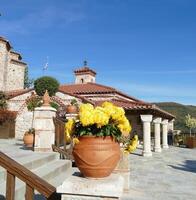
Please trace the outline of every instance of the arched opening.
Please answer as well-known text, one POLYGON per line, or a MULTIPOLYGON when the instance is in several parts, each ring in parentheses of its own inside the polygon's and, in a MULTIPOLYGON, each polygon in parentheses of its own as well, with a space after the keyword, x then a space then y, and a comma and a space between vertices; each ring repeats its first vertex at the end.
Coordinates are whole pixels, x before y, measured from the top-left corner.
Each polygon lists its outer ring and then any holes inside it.
POLYGON ((83 83, 84 83, 84 79, 82 77, 80 82, 83 83))

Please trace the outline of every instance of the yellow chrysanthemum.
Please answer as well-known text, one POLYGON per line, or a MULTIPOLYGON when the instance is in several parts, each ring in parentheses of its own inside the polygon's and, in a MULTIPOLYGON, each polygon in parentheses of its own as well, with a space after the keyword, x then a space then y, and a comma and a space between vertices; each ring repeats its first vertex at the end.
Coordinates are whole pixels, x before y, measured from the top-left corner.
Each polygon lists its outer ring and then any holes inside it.
POLYGON ((94 108, 92 104, 86 103, 88 104, 81 104, 79 110, 79 112, 84 112, 88 110, 90 111, 91 109, 91 111, 95 109, 94 108))
POLYGON ((82 125, 85 126, 93 125, 94 123, 94 116, 93 118, 94 113, 94 109, 93 105, 89 104, 82 104, 80 107, 79 114, 79 118, 82 125))
POLYGON ((79 143, 79 139, 77 138, 73 138, 73 144, 78 144, 79 143))
POLYGON ((111 116, 114 121, 117 121, 122 118, 125 114, 125 112, 123 108, 119 107, 116 107, 115 105, 114 110, 114 114, 113 112, 111 116))
POLYGON ((128 136, 128 135, 131 131, 131 126, 127 118, 126 117, 122 117, 122 119, 121 117, 119 122, 121 122, 117 125, 121 132, 124 136, 128 136))
POLYGON ((98 128, 100 128, 105 125, 107 125, 109 121, 109 117, 106 113, 104 109, 104 108, 98 106, 98 107, 95 108, 94 113, 94 121, 97 125, 98 128))
POLYGON ((66 141, 69 142, 72 134, 74 130, 75 121, 73 119, 69 119, 67 123, 65 125, 65 131, 66 141))
POLYGON ((110 118, 115 112, 115 107, 112 103, 108 102, 104 102, 101 106, 103 107, 105 112, 109 117, 110 118))

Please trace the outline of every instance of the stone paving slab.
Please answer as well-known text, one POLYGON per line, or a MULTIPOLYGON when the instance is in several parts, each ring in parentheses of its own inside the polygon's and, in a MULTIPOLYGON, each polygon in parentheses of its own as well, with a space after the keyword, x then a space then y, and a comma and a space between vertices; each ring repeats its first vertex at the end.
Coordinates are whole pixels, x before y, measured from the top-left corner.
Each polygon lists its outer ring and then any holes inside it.
POLYGON ((146 158, 141 156, 141 149, 138 149, 135 153, 130 155, 130 165, 131 169, 130 178, 130 191, 122 196, 121 200, 185 200, 183 199, 192 200, 196 200, 196 149, 191 149, 175 147, 171 147, 167 150, 165 150, 161 153, 153 153, 154 156, 146 158))

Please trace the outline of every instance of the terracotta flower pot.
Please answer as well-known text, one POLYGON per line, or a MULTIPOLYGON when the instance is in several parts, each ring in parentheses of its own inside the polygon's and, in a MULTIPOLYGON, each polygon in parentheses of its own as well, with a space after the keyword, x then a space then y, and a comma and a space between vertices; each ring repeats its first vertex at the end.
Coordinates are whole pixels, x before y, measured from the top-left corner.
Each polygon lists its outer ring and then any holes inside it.
POLYGON ((71 114, 77 114, 78 113, 78 109, 77 106, 73 105, 68 105, 66 108, 66 113, 71 114))
POLYGON ((34 134, 33 134, 26 132, 24 135, 23 140, 26 147, 33 147, 34 138, 34 134))
POLYGON ((101 178, 106 177, 110 175, 117 165, 120 159, 120 147, 118 143, 111 137, 110 136, 104 137, 86 136, 84 136, 79 138, 79 143, 74 146, 73 151, 73 155, 77 166, 81 172, 85 177, 94 178, 101 178))

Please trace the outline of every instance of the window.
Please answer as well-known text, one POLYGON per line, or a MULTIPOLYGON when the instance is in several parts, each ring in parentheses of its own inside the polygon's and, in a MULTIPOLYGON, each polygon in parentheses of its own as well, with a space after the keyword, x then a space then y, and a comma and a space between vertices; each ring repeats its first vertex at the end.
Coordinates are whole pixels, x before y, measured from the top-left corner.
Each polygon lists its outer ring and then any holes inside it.
POLYGON ((82 77, 81 79, 81 83, 84 83, 84 79, 82 77))

